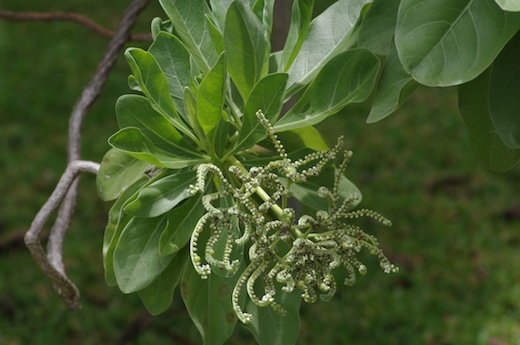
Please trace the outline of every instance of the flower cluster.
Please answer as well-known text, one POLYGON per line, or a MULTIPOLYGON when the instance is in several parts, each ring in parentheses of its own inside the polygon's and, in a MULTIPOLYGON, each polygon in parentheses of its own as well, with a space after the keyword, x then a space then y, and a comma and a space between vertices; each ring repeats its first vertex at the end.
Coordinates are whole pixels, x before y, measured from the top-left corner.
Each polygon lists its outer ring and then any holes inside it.
POLYGON ((307 302, 332 299, 336 291, 337 284, 332 271, 341 266, 345 268, 348 274, 344 283, 351 286, 356 280, 356 270, 363 276, 368 269, 356 258, 356 254, 364 248, 377 257, 385 273, 395 272, 399 269, 390 263, 379 247, 377 240, 355 225, 347 223, 351 218, 370 217, 389 226, 390 221, 372 210, 351 210, 360 196, 355 194, 344 196, 340 190, 340 183, 352 153, 341 148, 341 138, 331 150, 311 153, 300 159, 293 161, 289 158, 272 127, 260 110, 257 115, 279 154, 280 159, 272 161, 263 167, 253 167, 247 170, 237 161, 229 167, 227 177, 220 168, 212 164, 203 164, 198 167, 196 184, 190 187, 190 194, 205 192, 209 176, 213 177, 219 191, 203 195, 203 204, 207 212, 198 222, 193 232, 190 244, 190 255, 195 268, 202 278, 207 278, 213 269, 222 269, 234 275, 241 266, 240 260, 232 258, 233 251, 238 248, 247 248, 247 266, 241 272, 232 295, 234 309, 239 319, 244 323, 250 322, 252 316, 241 309, 238 298, 245 288, 250 299, 258 306, 269 306, 281 313, 285 312, 282 306, 276 302, 277 285, 283 291, 289 293, 299 288, 302 298, 307 302), (318 210, 314 216, 304 215, 297 217, 294 209, 287 207, 287 200, 291 195, 291 185, 303 182, 312 177, 320 175, 325 168, 331 166, 336 170, 332 188, 320 187, 317 192, 319 197, 328 199, 328 210, 318 210), (203 245, 199 243, 200 235, 205 231, 209 232, 209 237, 203 245), (221 200, 232 198, 231 206, 221 200), (199 254, 203 247, 204 255, 199 254))

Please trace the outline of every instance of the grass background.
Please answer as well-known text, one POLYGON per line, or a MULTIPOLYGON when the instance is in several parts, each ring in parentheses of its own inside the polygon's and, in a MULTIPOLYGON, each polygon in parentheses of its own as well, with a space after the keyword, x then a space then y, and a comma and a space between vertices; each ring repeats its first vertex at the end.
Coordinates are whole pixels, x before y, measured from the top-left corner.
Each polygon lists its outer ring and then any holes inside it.
MULTIPOLYGON (((363 190, 363 206, 379 211, 394 221, 391 229, 367 222, 366 230, 376 235, 390 258, 400 266, 400 274, 386 275, 368 258, 369 273, 352 288, 341 288, 331 302, 303 306, 300 344, 449 344, 520 345, 520 233, 519 166, 502 176, 486 170, 470 151, 463 122, 457 110, 457 95, 454 89, 419 89, 398 113, 374 125, 365 125, 366 106, 353 106, 320 125, 332 143, 338 135, 345 135, 348 146, 355 152, 347 175, 363 190)), ((0 231, 0 344, 198 344, 200 339, 177 294, 171 310, 152 318, 143 309, 137 296, 124 294, 104 283, 101 255, 102 236, 109 206, 96 197, 94 176, 82 177, 78 210, 65 244, 65 262, 70 278, 78 284, 83 296, 83 309, 73 312, 67 311, 42 273, 38 271, 27 250, 15 238, 27 230, 34 216, 51 193, 66 165, 66 133, 69 114, 76 99, 94 71, 107 43, 106 39, 72 23, 17 23, 0 21, 0 231)), ((126 79, 130 72, 124 60, 120 59, 102 95, 90 112, 84 125, 83 158, 98 161, 108 148, 106 138, 117 129, 113 107, 118 96, 127 92, 126 79)), ((96 7, 86 0, 48 2, 43 0, 24 1, 3 0, 0 8, 16 11, 71 11, 83 13, 107 27, 114 28, 128 1, 114 0, 96 7)), ((138 22, 135 32, 146 32, 153 17, 163 15, 156 2, 152 1, 138 22)), ((229 344, 255 343, 246 331, 237 330, 229 344)))

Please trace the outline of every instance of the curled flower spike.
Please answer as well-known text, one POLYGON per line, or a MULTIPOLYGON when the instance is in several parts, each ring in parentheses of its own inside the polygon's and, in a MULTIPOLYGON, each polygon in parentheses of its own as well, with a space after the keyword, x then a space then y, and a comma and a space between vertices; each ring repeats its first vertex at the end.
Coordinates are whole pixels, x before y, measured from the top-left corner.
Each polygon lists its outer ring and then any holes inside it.
POLYGON ((368 217, 387 225, 391 225, 390 221, 378 213, 368 209, 351 210, 359 201, 360 196, 354 193, 345 195, 341 187, 344 174, 353 152, 341 148, 341 137, 335 146, 329 150, 311 153, 293 162, 289 157, 273 128, 262 112, 258 110, 257 115, 279 155, 279 159, 270 162, 264 166, 244 168, 237 159, 224 170, 212 164, 200 164, 197 170, 197 182, 188 188, 191 194, 204 192, 210 179, 216 182, 217 190, 202 196, 202 204, 207 212, 199 220, 192 234, 190 245, 190 253, 193 265, 202 278, 207 278, 215 269, 228 271, 229 275, 240 274, 232 293, 232 306, 239 320, 244 323, 252 322, 252 315, 243 310, 239 302, 241 294, 245 292, 248 298, 259 307, 270 307, 283 314, 285 309, 276 301, 280 293, 299 293, 306 302, 313 303, 319 299, 331 300, 337 291, 337 284, 332 271, 343 267, 347 273, 345 285, 355 284, 357 274, 366 275, 367 267, 356 258, 361 250, 366 249, 379 260, 381 268, 387 273, 398 271, 397 267, 390 263, 380 248, 376 238, 366 233, 356 225, 349 222, 361 217, 368 217), (303 214, 297 218, 295 210, 287 206, 287 200, 292 194, 291 186, 319 176, 324 170, 334 167, 334 179, 325 186, 318 186, 315 191, 319 197, 327 200, 329 208, 317 210, 314 216, 303 214), (247 267, 240 268, 240 260, 232 257, 239 252, 247 253, 247 267), (200 238, 205 238, 205 243, 199 243, 200 238))

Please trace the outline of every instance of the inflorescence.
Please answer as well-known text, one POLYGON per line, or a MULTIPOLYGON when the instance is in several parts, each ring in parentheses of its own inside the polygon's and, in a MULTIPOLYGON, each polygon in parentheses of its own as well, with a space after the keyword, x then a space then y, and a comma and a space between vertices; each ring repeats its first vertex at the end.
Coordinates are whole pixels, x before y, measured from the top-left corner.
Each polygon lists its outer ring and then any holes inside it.
POLYGON ((384 273, 397 272, 398 268, 391 264, 380 248, 376 238, 366 233, 356 225, 346 223, 353 218, 370 217, 388 226, 392 223, 376 212, 367 209, 351 210, 359 198, 356 194, 345 196, 341 194, 340 183, 352 153, 341 148, 341 137, 332 149, 313 153, 294 161, 290 159, 270 123, 259 109, 256 115, 266 130, 280 158, 262 167, 252 167, 248 171, 238 162, 230 166, 228 179, 220 168, 212 164, 202 164, 198 167, 196 184, 189 187, 190 194, 204 193, 210 175, 219 186, 219 191, 204 195, 202 201, 207 213, 200 218, 192 234, 190 245, 190 254, 195 269, 204 280, 216 269, 222 269, 232 274, 238 273, 241 263, 238 259, 233 259, 233 252, 240 247, 248 250, 248 265, 241 272, 232 294, 233 307, 239 319, 244 323, 249 323, 252 318, 251 314, 244 312, 239 304, 239 297, 245 287, 250 299, 257 305, 263 307, 271 306, 277 312, 284 313, 284 307, 276 302, 277 285, 283 292, 290 293, 299 288, 303 300, 311 303, 319 299, 330 300, 338 288, 332 271, 342 265, 347 271, 346 285, 355 284, 356 270, 363 276, 368 269, 356 258, 356 254, 364 248, 377 258, 384 273), (317 192, 319 197, 328 199, 328 210, 318 210, 314 217, 305 214, 297 219, 295 210, 286 206, 286 199, 291 196, 290 185, 303 182, 311 177, 319 175, 329 165, 335 165, 335 176, 332 188, 320 187, 317 192), (199 243, 200 235, 205 231, 209 232, 209 237, 204 244, 199 243), (231 206, 225 200, 233 199, 231 206))

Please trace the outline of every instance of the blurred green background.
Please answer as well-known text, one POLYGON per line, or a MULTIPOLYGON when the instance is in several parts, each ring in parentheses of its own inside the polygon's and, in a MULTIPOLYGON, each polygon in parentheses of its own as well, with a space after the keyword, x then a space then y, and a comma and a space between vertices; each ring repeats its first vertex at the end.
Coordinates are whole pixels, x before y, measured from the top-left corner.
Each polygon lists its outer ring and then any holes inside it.
MULTIPOLYGON (((374 125, 365 125, 366 105, 353 106, 319 126, 332 143, 340 135, 345 135, 347 146, 355 152, 347 174, 365 194, 362 206, 379 211, 394 221, 391 229, 369 221, 365 226, 367 231, 376 235, 391 260, 400 266, 400 274, 385 275, 370 258, 365 259, 370 272, 351 288, 341 288, 332 302, 303 305, 300 344, 453 344, 512 345, 520 343, 520 166, 501 176, 486 170, 469 150, 462 118, 458 113, 456 89, 419 89, 398 113, 374 125)), ((71 279, 76 282, 82 293, 83 309, 72 312, 67 310, 53 291, 50 283, 37 268, 20 240, 35 215, 51 193, 66 165, 66 135, 69 114, 76 99, 94 71, 108 40, 72 23, 17 23, 0 20, 0 225, 0 344, 197 344, 201 341, 177 294, 171 310, 153 318, 146 313, 136 295, 125 295, 104 283, 101 253, 102 236, 109 206, 97 199, 94 176, 82 177, 78 210, 65 244, 65 263, 71 279)), ((120 59, 101 96, 85 120, 83 136, 83 158, 99 162, 108 147, 106 139, 117 129, 113 107, 118 96, 129 91, 125 80, 130 72, 124 60, 120 59)), ((114 28, 128 0, 114 0, 94 6, 91 1, 2 0, 1 9, 16 11, 70 11, 85 14, 106 27, 114 28)), ((135 32, 148 32, 151 18, 164 14, 153 0, 136 25, 135 32)), ((246 331, 237 330, 229 344, 254 344, 246 331)), ((327 1, 317 2, 318 7, 326 7, 327 1)))

